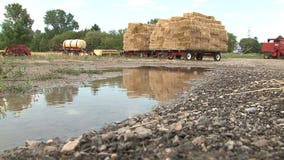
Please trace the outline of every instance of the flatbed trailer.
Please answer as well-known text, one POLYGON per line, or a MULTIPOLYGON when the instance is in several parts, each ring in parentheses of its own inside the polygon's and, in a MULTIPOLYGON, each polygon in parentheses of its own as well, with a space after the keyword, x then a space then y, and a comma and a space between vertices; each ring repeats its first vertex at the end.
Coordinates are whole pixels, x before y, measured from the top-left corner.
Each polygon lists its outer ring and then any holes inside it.
POLYGON ((177 59, 194 60, 202 60, 204 56, 208 56, 213 57, 215 61, 220 61, 221 59, 221 52, 216 51, 201 51, 183 50, 144 50, 138 51, 138 50, 136 51, 125 51, 121 52, 121 55, 126 56, 136 56, 143 57, 162 58, 172 59, 177 58, 177 59))

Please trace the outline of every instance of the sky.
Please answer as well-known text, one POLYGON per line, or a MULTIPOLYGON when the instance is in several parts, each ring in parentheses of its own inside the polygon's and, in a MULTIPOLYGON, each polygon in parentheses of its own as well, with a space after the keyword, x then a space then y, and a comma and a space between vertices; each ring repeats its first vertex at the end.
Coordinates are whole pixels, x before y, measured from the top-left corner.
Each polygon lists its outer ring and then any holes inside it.
POLYGON ((213 16, 223 24, 228 32, 232 33, 236 36, 238 41, 243 38, 251 37, 252 38, 257 37, 260 42, 264 42, 269 38, 275 38, 280 35, 284 36, 284 0, 44 0, 0 0, 0 23, 4 21, 5 5, 13 3, 18 3, 23 6, 34 21, 33 30, 39 30, 44 31, 45 24, 43 18, 48 10, 61 9, 74 15, 74 19, 78 22, 80 27, 79 30, 91 28, 96 23, 102 30, 107 32, 111 30, 126 29, 129 22, 138 22, 147 23, 150 19, 159 18, 169 18, 175 16, 181 16, 185 13, 192 12, 198 12, 209 16, 213 16))

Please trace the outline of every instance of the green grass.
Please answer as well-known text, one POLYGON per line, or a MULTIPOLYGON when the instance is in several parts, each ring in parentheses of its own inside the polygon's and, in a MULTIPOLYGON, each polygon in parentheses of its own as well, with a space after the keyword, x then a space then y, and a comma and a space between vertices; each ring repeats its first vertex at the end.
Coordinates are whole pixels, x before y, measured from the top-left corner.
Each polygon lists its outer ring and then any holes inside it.
POLYGON ((264 55, 260 53, 254 53, 244 54, 228 53, 223 53, 222 56, 222 58, 226 59, 231 58, 238 58, 253 59, 263 59, 264 57, 264 55))

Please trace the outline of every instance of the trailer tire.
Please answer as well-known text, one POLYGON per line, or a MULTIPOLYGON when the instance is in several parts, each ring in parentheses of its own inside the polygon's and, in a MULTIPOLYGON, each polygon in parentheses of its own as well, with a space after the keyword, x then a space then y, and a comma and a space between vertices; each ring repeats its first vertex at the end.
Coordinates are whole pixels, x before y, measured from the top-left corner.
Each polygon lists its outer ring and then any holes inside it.
POLYGON ((196 57, 197 60, 202 61, 203 57, 203 55, 201 54, 197 54, 196 57))
POLYGON ((219 53, 215 53, 214 56, 214 61, 220 61, 221 59, 221 54, 219 53))
POLYGON ((189 52, 185 54, 187 55, 184 57, 188 60, 192 60, 193 58, 193 54, 189 52))

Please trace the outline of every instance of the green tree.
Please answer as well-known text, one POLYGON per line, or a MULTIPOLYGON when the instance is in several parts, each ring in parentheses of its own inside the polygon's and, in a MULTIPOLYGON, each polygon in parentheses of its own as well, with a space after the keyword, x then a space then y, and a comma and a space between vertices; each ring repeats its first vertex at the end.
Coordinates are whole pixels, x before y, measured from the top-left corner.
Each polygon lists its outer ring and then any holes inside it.
POLYGON ((146 23, 148 24, 155 24, 159 21, 158 20, 157 18, 153 18, 155 19, 151 19, 151 20, 146 23))
POLYGON ((40 30, 36 30, 33 34, 33 38, 32 41, 30 45, 30 49, 33 51, 40 51, 40 41, 41 41, 43 37, 43 32, 42 34, 40 30))
POLYGON ((94 49, 101 49, 101 45, 102 33, 98 31, 91 31, 87 32, 85 37, 84 40, 86 41, 87 45, 86 50, 88 51, 92 51, 94 49))
POLYGON ((101 31, 100 27, 96 24, 95 24, 91 27, 91 31, 101 31))
POLYGON ((62 50, 62 45, 64 41, 64 40, 71 39, 82 39, 84 37, 81 32, 75 32, 70 30, 68 31, 67 31, 61 34, 55 35, 49 42, 49 48, 52 50, 57 51, 62 50))
POLYGON ((237 37, 232 33, 227 33, 228 37, 228 43, 227 41, 228 47, 228 52, 231 53, 236 49, 237 45, 237 37))
POLYGON ((245 53, 259 53, 261 51, 261 47, 257 39, 257 37, 253 38, 245 38, 241 39, 239 44, 244 54, 245 53))
POLYGON ((46 37, 46 36, 43 36, 40 41, 39 47, 39 51, 43 52, 48 51, 49 51, 49 44, 48 46, 49 42, 47 38, 46 37))
POLYGON ((5 18, 4 21, 1 26, 2 28, 2 35, 3 43, 2 45, 6 46, 13 43, 24 44, 28 44, 31 42, 33 34, 32 27, 34 21, 31 19, 29 14, 28 14, 26 9, 23 9, 21 5, 17 3, 12 3, 14 4, 9 4, 4 8, 6 9, 6 13, 4 13, 5 18))
POLYGON ((70 13, 66 14, 65 11, 58 9, 54 10, 47 11, 45 16, 44 17, 44 23, 46 24, 45 31, 49 39, 50 38, 51 38, 58 34, 60 34, 70 30, 72 31, 77 29, 79 28, 78 21, 77 23, 74 19, 74 16, 71 14, 70 13))

